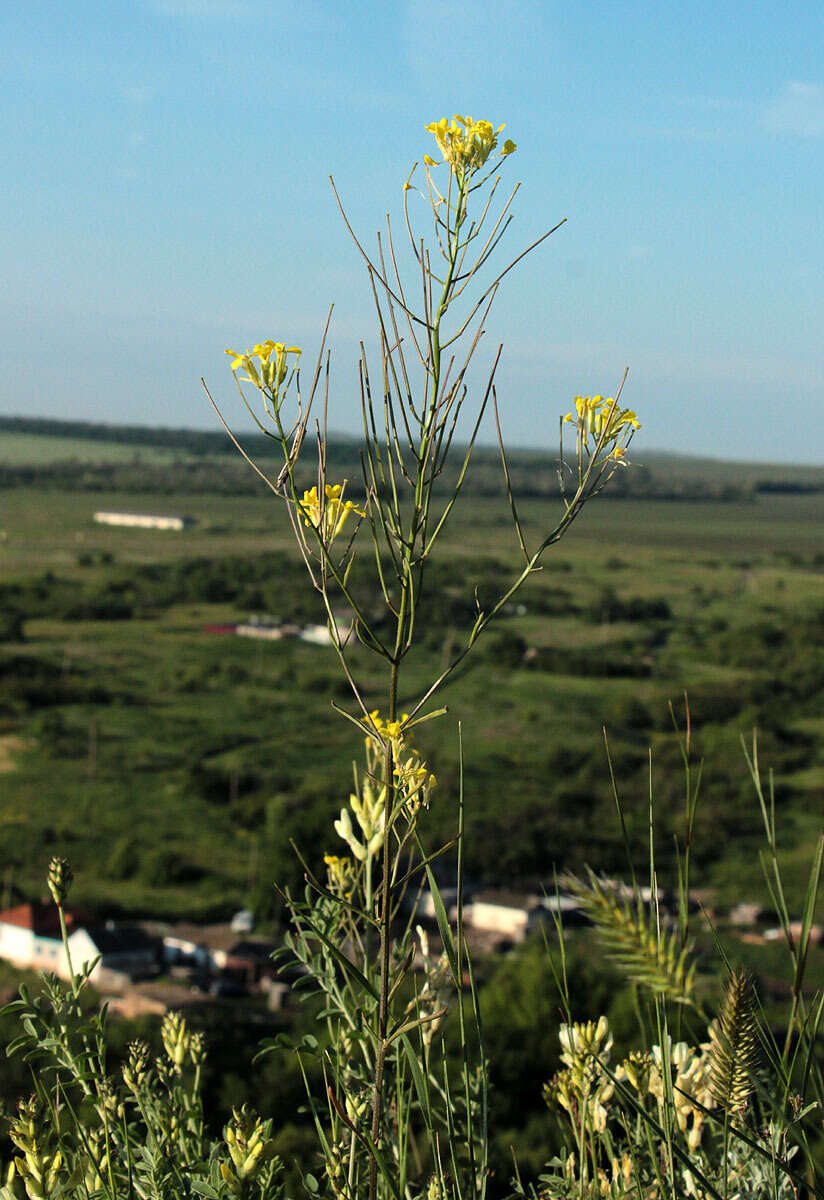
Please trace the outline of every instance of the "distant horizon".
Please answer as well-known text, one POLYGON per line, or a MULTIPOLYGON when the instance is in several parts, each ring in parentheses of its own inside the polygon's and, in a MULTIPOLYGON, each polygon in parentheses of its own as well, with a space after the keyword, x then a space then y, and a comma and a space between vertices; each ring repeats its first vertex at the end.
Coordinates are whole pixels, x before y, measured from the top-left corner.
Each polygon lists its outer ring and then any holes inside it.
MULTIPOLYGON (((645 458, 658 456, 739 466, 755 465, 787 468, 798 467, 807 470, 819 467, 824 471, 824 461, 811 460, 752 457, 741 458, 709 453, 697 453, 658 446, 642 446, 640 433, 630 452, 630 462, 643 463, 645 458)), ((88 425, 99 428, 111 428, 115 430, 137 430, 151 432, 181 434, 221 434, 230 441, 218 421, 211 425, 192 425, 148 424, 78 417, 74 418, 18 413, 0 413, 0 421, 13 420, 48 423, 52 422, 68 425, 88 425)), ((329 428, 328 435, 331 441, 359 442, 358 433, 329 428)), ((522 442, 506 441, 506 451, 540 453, 540 449, 522 442)), ((252 425, 232 425, 232 431, 238 436, 261 436, 260 431, 252 425)), ((497 441, 479 438, 476 445, 485 450, 497 450, 497 441)), ((28 436, 71 437, 69 433, 50 433, 47 428, 41 432, 30 431, 28 436)), ((0 461, 2 461, 2 437, 15 433, 0 426, 0 461)), ((553 451, 552 444, 547 444, 546 451, 553 451)), ((466 443, 456 442, 456 447, 466 443)))

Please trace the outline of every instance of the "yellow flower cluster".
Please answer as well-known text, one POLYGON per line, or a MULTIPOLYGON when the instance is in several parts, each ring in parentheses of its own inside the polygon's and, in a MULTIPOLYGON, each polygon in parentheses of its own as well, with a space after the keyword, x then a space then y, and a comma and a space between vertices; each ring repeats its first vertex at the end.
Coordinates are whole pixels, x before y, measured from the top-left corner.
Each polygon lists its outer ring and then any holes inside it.
MULTIPOLYGON (((378 738, 391 741, 395 747, 396 753, 404 746, 404 740, 402 736, 402 730, 409 717, 409 713, 403 713, 399 720, 385 721, 381 717, 378 710, 373 710, 369 715, 371 723, 375 728, 378 738)), ((375 737, 369 737, 365 740, 368 750, 375 737)))
POLYGON ((602 1132, 606 1128, 608 1105, 614 1093, 614 1085, 601 1064, 608 1064, 613 1043, 606 1018, 602 1015, 597 1022, 577 1023, 560 1026, 559 1035, 562 1047, 561 1060, 564 1066, 545 1090, 545 1097, 556 1102, 567 1111, 573 1121, 583 1120, 590 1131, 602 1132))
MULTIPOLYGON (((489 121, 475 121, 469 116, 455 115, 450 123, 444 118, 425 127, 435 138, 443 157, 460 181, 465 174, 483 166, 498 143, 498 136, 505 127, 501 125, 495 130, 489 121)), ((499 152, 499 157, 505 157, 516 151, 516 144, 508 138, 499 152)), ((435 160, 426 154, 424 160, 427 165, 436 165, 435 160)))
POLYGON ((394 768, 395 783, 397 790, 405 805, 410 816, 414 816, 421 807, 428 809, 432 790, 436 784, 436 776, 431 773, 416 751, 412 750, 410 756, 403 762, 398 761, 394 768))
POLYGON ((15 1148, 20 1152, 14 1159, 6 1179, 8 1187, 3 1189, 5 1194, 14 1195, 21 1194, 14 1187, 15 1176, 22 1180, 29 1198, 46 1197, 58 1194, 58 1180, 64 1163, 62 1151, 54 1144, 53 1135, 39 1099, 34 1096, 29 1100, 19 1100, 17 1115, 10 1121, 9 1136, 15 1148))
POLYGON ((169 1059, 179 1071, 183 1066, 190 1053, 191 1041, 191 1034, 186 1021, 179 1011, 169 1011, 164 1017, 161 1026, 161 1038, 164 1048, 169 1059))
MULTIPOLYGON (((378 709, 369 714, 379 739, 388 740, 392 743, 395 762, 393 770, 396 790, 401 801, 410 816, 414 816, 421 807, 428 809, 432 791, 437 782, 436 776, 431 773, 419 754, 408 742, 401 732, 410 715, 404 712, 399 720, 385 721, 380 717, 378 709)), ((376 758, 381 745, 373 734, 366 738, 367 759, 376 758)))
MULTIPOLYGON (((586 396, 575 396, 575 412, 569 412, 564 418, 564 423, 574 423, 586 443, 591 436, 595 444, 606 444, 615 442, 624 435, 630 435, 641 427, 636 414, 633 410, 620 408, 614 398, 600 395, 586 396)), ((615 447, 612 451, 612 457, 620 460, 625 454, 625 447, 615 447)))
POLYGON ((353 864, 350 858, 336 855, 324 854, 324 862, 327 868, 327 883, 330 891, 347 899, 351 896, 355 885, 353 864))
POLYGON ((229 349, 224 352, 232 358, 231 368, 234 373, 242 369, 246 370, 246 375, 240 376, 241 381, 251 383, 261 390, 268 390, 276 397, 291 368, 296 370, 302 350, 295 346, 288 347, 284 344, 270 340, 257 344, 249 351, 242 353, 229 349), (290 364, 289 355, 295 356, 295 362, 290 364), (252 360, 257 359, 257 364, 252 360))
POLYGON ((689 1148, 695 1151, 700 1144, 704 1119, 703 1108, 712 1108, 715 1104, 710 1087, 709 1045, 696 1048, 682 1042, 673 1045, 670 1038, 668 1046, 668 1068, 665 1064, 661 1046, 653 1045, 650 1053, 633 1053, 618 1068, 616 1076, 620 1081, 628 1081, 641 1096, 649 1094, 657 1101, 660 1110, 664 1109, 666 1095, 665 1076, 668 1070, 672 1083, 672 1100, 679 1129, 686 1137, 689 1148))
POLYGON ((258 1176, 265 1165, 275 1157, 275 1142, 268 1136, 271 1123, 262 1121, 245 1103, 240 1109, 233 1109, 232 1119, 224 1128, 224 1139, 230 1155, 230 1162, 220 1161, 221 1177, 230 1194, 240 1197, 247 1194, 248 1184, 258 1176))
POLYGON ((343 484, 325 485, 325 501, 321 507, 317 486, 303 492, 301 507, 306 527, 318 528, 322 542, 328 546, 342 531, 351 513, 363 517, 366 513, 351 501, 344 501, 343 496, 347 480, 343 484))
MULTIPOLYGON (((710 1063, 706 1047, 698 1049, 680 1041, 673 1046, 670 1042, 669 1056, 672 1085, 672 1100, 679 1129, 686 1137, 690 1150, 695 1150, 700 1145, 705 1115, 703 1109, 713 1107, 715 1103, 710 1087, 710 1063)), ((649 1093, 657 1100, 660 1109, 664 1107, 665 1093, 664 1074, 666 1070, 661 1047, 655 1044, 652 1048, 652 1066, 648 1086, 649 1093)))

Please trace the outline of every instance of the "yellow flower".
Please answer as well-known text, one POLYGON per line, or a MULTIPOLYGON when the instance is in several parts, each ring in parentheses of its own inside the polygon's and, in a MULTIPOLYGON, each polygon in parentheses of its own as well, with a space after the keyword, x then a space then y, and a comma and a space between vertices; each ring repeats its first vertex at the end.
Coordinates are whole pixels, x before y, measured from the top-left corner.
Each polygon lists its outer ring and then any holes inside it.
POLYGON ((290 370, 289 355, 296 355, 296 361, 291 365, 291 369, 296 370, 301 353, 301 348, 294 346, 288 347, 284 344, 270 339, 255 345, 251 350, 243 353, 228 349, 224 352, 232 358, 231 368, 234 373, 244 368, 247 374, 241 377, 241 381, 250 382, 261 390, 267 390, 272 394, 273 398, 277 398, 281 384, 285 381, 290 370), (256 365, 254 359, 259 360, 256 365))
POLYGON ((694 1151, 700 1145, 704 1118, 703 1108, 713 1107, 713 1098, 710 1086, 710 1059, 707 1046, 696 1048, 682 1042, 674 1044, 669 1037, 666 1057, 660 1045, 654 1045, 651 1052, 652 1064, 647 1086, 650 1094, 658 1101, 659 1107, 663 1108, 668 1091, 665 1078, 669 1073, 672 1085, 672 1100, 679 1129, 687 1136, 689 1148, 694 1151))
POLYGON ((333 823, 334 830, 346 842, 355 858, 360 862, 364 862, 375 855, 383 844, 385 828, 385 788, 374 789, 368 779, 363 780, 360 795, 354 793, 350 794, 350 806, 361 830, 362 842, 355 833, 349 809, 343 807, 340 812, 340 818, 333 823))
POLYGON ((329 890, 346 898, 350 897, 354 889, 354 871, 352 860, 348 857, 343 857, 336 855, 324 854, 324 862, 327 868, 327 879, 329 890))
MULTIPOLYGON (((641 427, 636 414, 633 410, 620 408, 614 398, 600 395, 580 396, 574 398, 575 411, 567 413, 563 419, 565 423, 575 423, 586 443, 591 436, 596 444, 616 443, 619 438, 629 435, 641 427)), ((614 446, 610 456, 619 460, 625 455, 625 447, 614 446)))
MULTIPOLYGON (((467 171, 475 170, 483 166, 497 145, 498 136, 506 126, 501 125, 495 130, 489 121, 475 121, 469 116, 455 115, 450 124, 445 117, 424 127, 435 137, 444 159, 458 178, 462 179, 467 171)), ((514 152, 516 144, 508 138, 499 153, 502 158, 514 152)), ((426 165, 435 165, 429 156, 425 156, 426 165)))
MULTIPOLYGON (((370 719, 375 728, 380 739, 386 739, 394 743, 396 755, 404 745, 402 733, 403 726, 409 719, 409 713, 402 713, 400 720, 385 721, 380 717, 378 709, 370 713, 370 719)), ((367 748, 374 739, 371 735, 367 740, 367 748)))
POLYGON ((220 1170, 223 1181, 229 1185, 229 1194, 240 1196, 245 1193, 249 1183, 257 1178, 267 1163, 275 1157, 275 1143, 269 1136, 271 1122, 264 1122, 245 1104, 239 1109, 233 1109, 232 1119, 223 1129, 224 1142, 229 1153, 229 1161, 220 1160, 220 1170))
POLYGON ((436 785, 436 776, 430 772, 427 766, 414 750, 405 762, 397 762, 394 769, 397 789, 407 808, 410 816, 414 816, 422 806, 428 809, 432 790, 436 785))
POLYGON ((613 1040, 605 1017, 601 1016, 597 1022, 577 1023, 561 1025, 559 1033, 562 1048, 561 1059, 563 1068, 545 1088, 545 1097, 550 1104, 556 1103, 566 1110, 574 1122, 582 1120, 584 1125, 594 1131, 603 1132, 606 1127, 609 1103, 614 1093, 614 1084, 603 1067, 609 1063, 613 1040))
POLYGON ((322 507, 319 498, 317 485, 303 492, 301 506, 305 525, 319 530, 321 538, 325 545, 329 545, 343 529, 351 513, 363 517, 366 513, 351 501, 342 499, 347 480, 343 484, 325 485, 324 493, 325 497, 322 507))

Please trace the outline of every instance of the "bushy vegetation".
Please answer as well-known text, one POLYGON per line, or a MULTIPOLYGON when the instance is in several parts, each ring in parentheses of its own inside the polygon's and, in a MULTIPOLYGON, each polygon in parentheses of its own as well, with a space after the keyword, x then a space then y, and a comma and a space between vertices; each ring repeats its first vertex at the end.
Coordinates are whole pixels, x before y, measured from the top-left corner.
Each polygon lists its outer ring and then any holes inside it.
MULTIPOLYGON (((495 170, 516 148, 488 123, 459 118, 430 125, 443 160, 425 159, 422 197, 431 210, 433 237, 426 253, 405 216, 424 294, 416 310, 398 268, 391 228, 367 265, 379 323, 377 375, 360 360, 364 425, 359 487, 335 475, 324 422, 330 366, 323 337, 308 396, 300 392, 300 349, 270 340, 229 355, 243 402, 281 455, 276 468, 248 461, 285 512, 298 554, 199 556, 124 566, 110 548, 83 547, 62 573, 19 574, 4 585, 10 647, 0 678, 4 717, 16 736, 10 786, 49 786, 52 806, 11 807, 10 863, 24 866, 48 842, 73 847, 86 898, 169 909, 184 895, 204 913, 246 892, 260 912, 286 925, 281 953, 297 974, 307 1013, 288 1036, 263 1041, 262 1063, 281 1060, 302 1085, 302 1103, 290 1089, 285 1128, 254 1110, 248 1084, 222 1122, 205 1101, 208 1067, 206 1039, 179 1012, 166 1015, 154 1047, 140 1039, 117 1052, 88 986, 93 964, 72 964, 64 915, 73 872, 63 856, 52 857, 47 886, 60 914, 68 981, 49 976, 4 1011, 19 1027, 6 1053, 29 1064, 34 1091, 9 1116, 11 1152, 2 1198, 327 1196, 336 1200, 482 1200, 486 1195, 747 1198, 819 1194, 822 1075, 818 1039, 824 994, 809 995, 812 938, 822 864, 821 844, 783 871, 774 780, 763 779, 754 742, 746 781, 713 779, 713 806, 702 805, 693 737, 761 716, 761 748, 788 773, 810 762, 803 707, 814 698, 821 634, 815 594, 793 632, 783 630, 778 582, 757 616, 704 594, 693 624, 680 621, 680 601, 627 569, 612 539, 602 571, 582 581, 553 557, 586 505, 625 471, 638 417, 617 397, 576 396, 560 427, 570 435, 555 461, 559 505, 524 508, 500 432, 494 358, 474 412, 494 411, 513 551, 493 557, 477 530, 477 500, 457 524, 476 437, 455 456, 454 435, 469 393, 468 371, 504 271, 482 275, 508 224, 512 196, 490 217, 499 186, 495 170), (765 878, 791 970, 781 1025, 746 969, 733 964, 693 909, 696 871, 724 859, 723 834, 738 830, 754 790, 766 845, 765 878), (493 882, 532 877, 576 897, 593 930, 579 946, 557 914, 552 945, 494 971, 470 953, 463 912, 468 871, 493 882), (308 621, 320 607, 340 671, 334 682, 317 647, 278 643, 279 675, 224 638, 206 648, 195 624, 243 608, 288 609, 289 618, 308 621), (645 685, 699 653, 706 668, 690 701, 668 710, 669 733, 645 685), (593 726, 592 696, 619 733, 606 744, 609 787, 598 795, 592 745, 563 736, 576 707, 593 726), (347 803, 327 780, 353 745, 360 753, 347 803), (132 788, 126 825, 111 809, 109 770, 132 788), (448 686, 471 719, 448 730, 439 694, 448 686), (67 629, 92 634, 95 653, 73 663, 67 629), (312 406, 324 408, 310 472, 304 466, 312 406), (791 666, 792 681, 766 687, 776 649, 791 666), (645 748, 652 732, 665 779, 662 801, 645 748), (452 873, 458 885, 454 920, 438 885, 452 873), (646 804, 627 804, 618 788, 644 781, 646 804), (605 876, 628 854, 630 885, 605 876), (509 1122, 522 1154, 505 1166, 509 1122), (432 902, 435 929, 422 926, 421 893, 432 902), (296 841, 297 866, 287 866, 285 838, 296 841), (617 817, 620 839, 606 834, 607 814, 617 817), (271 904, 270 876, 280 879, 279 906, 271 904), (540 636, 550 614, 559 636, 540 636), (521 587, 541 579, 532 601, 521 587), (706 965, 711 946, 724 967, 706 965), (81 794, 82 812, 62 802, 81 794)), ((732 567, 731 594, 755 570, 750 559, 732 567)))

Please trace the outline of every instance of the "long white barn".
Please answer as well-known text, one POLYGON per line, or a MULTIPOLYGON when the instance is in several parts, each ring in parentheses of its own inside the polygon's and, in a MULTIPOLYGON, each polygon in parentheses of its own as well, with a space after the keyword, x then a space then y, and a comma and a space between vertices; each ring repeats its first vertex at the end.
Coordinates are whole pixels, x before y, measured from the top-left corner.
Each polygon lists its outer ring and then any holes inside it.
POLYGON ((156 515, 103 511, 99 511, 94 514, 94 522, 115 526, 180 531, 192 526, 194 523, 191 517, 172 515, 156 515))

